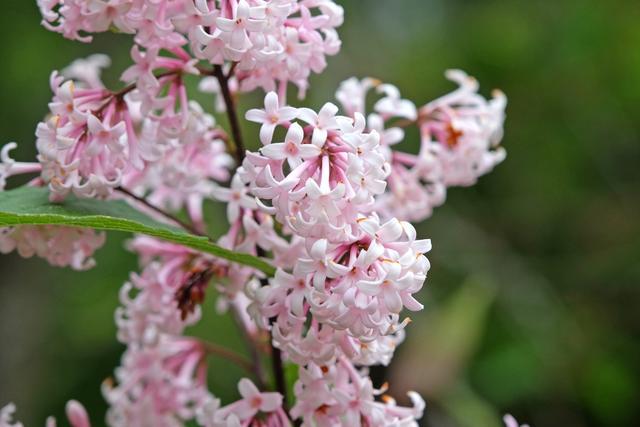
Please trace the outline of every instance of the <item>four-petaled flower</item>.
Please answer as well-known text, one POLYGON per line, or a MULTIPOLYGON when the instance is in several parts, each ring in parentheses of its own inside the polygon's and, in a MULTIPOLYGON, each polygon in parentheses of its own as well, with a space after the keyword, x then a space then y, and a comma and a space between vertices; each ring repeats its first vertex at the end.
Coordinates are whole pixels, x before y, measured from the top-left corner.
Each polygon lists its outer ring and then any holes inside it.
POLYGON ((265 13, 265 6, 251 6, 244 0, 240 0, 237 5, 232 18, 218 17, 216 21, 217 28, 229 36, 229 49, 238 53, 242 53, 252 46, 251 40, 249 39, 248 32, 259 32, 266 26, 265 13))
POLYGON ((303 121, 307 123, 313 128, 312 143, 318 147, 322 147, 327 139, 329 130, 334 130, 340 128, 335 117, 339 109, 335 104, 330 103, 326 103, 320 110, 318 113, 308 108, 300 108, 298 114, 299 118, 303 121))
POLYGON ((262 124, 260 131, 260 140, 264 146, 271 143, 276 126, 293 120, 297 114, 297 109, 289 106, 280 107, 277 94, 274 92, 270 92, 265 96, 264 105, 264 110, 258 109, 252 109, 248 111, 245 116, 247 120, 262 124))
POLYGON ((261 149, 261 153, 265 156, 272 159, 279 160, 287 159, 289 166, 293 169, 300 165, 304 160, 319 156, 321 153, 321 149, 315 145, 307 143, 303 145, 304 132, 301 126, 294 122, 288 129, 284 142, 280 143, 274 143, 267 145, 261 149))
POLYGON ((259 412, 268 413, 277 410, 282 404, 282 395, 275 392, 261 392, 248 378, 242 378, 238 384, 238 390, 242 397, 241 404, 236 407, 234 412, 242 419, 249 419, 256 415, 259 412))
POLYGON ((104 147, 108 147, 113 152, 121 152, 125 149, 126 145, 123 137, 126 132, 126 127, 124 122, 120 122, 113 126, 106 124, 93 115, 89 115, 87 122, 88 129, 92 137, 90 142, 86 149, 86 153, 90 156, 97 155, 104 147))
POLYGON ((227 216, 230 223, 235 222, 239 217, 242 209, 253 210, 257 209, 257 205, 255 199, 248 194, 249 192, 247 186, 242 181, 238 175, 235 175, 231 183, 231 188, 228 189, 223 187, 217 186, 211 190, 212 196, 216 199, 227 203, 227 216))

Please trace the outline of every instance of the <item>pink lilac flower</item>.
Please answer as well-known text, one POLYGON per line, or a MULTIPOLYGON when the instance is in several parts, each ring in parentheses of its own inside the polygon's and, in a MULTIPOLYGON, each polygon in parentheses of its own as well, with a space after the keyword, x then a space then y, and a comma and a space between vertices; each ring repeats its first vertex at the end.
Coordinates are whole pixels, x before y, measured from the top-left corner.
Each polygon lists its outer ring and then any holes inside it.
POLYGON ((508 414, 506 414, 503 418, 504 424, 505 422, 505 427, 530 427, 526 424, 520 425, 517 421, 512 415, 508 414))
POLYGON ((74 61, 61 72, 64 77, 75 81, 79 81, 89 87, 103 87, 104 85, 101 79, 102 70, 109 67, 111 64, 111 60, 107 55, 101 54, 94 54, 84 58, 79 58, 74 61))
POLYGON ((134 63, 122 73, 121 80, 127 83, 135 82, 140 90, 144 90, 153 87, 158 87, 159 83, 153 72, 156 70, 164 70, 164 73, 179 71, 188 74, 199 74, 199 71, 194 67, 197 60, 191 57, 185 50, 178 48, 171 49, 170 52, 176 57, 160 56, 158 47, 150 47, 143 51, 135 44, 131 51, 131 56, 134 63))
MULTIPOLYGON (((319 326, 325 324, 339 331, 346 331, 351 338, 364 342, 369 342, 396 332, 404 327, 405 322, 400 320, 400 311, 404 308, 414 311, 421 310, 423 306, 412 296, 422 288, 429 265, 424 253, 430 251, 430 241, 415 240, 415 229, 409 224, 393 220, 381 225, 376 217, 360 220, 361 237, 349 243, 329 245, 325 240, 318 240, 307 254, 302 254, 293 269, 293 275, 279 271, 269 285, 253 293, 257 306, 253 310, 258 324, 266 324, 264 318, 276 317, 275 330, 276 341, 281 340, 288 353, 309 353, 303 348, 309 345, 309 340, 317 336, 327 336, 328 329, 319 326), (310 330, 306 337, 302 334, 308 312, 313 316, 310 330)), ((329 338, 324 341, 338 341, 329 331, 329 338)))
POLYGON ((246 119, 253 122, 261 123, 260 136, 260 140, 263 145, 271 144, 272 138, 277 125, 289 122, 297 116, 297 111, 295 108, 286 106, 280 107, 277 94, 274 92, 269 92, 265 97, 264 106, 264 110, 254 109, 247 111, 246 115, 246 119))
POLYGON ((0 427, 23 427, 23 423, 15 422, 13 420, 13 415, 16 410, 15 404, 11 403, 0 409, 0 427))
POLYGON ((208 281, 212 276, 202 276, 200 273, 217 270, 220 262, 209 255, 201 254, 193 250, 177 244, 163 242, 147 236, 138 236, 128 244, 129 249, 137 253, 144 268, 141 274, 132 274, 129 281, 121 288, 120 295, 122 306, 116 310, 116 324, 119 330, 118 337, 123 343, 152 341, 162 334, 179 335, 185 327, 199 321, 200 311, 198 306, 186 316, 181 315, 178 297, 186 285, 199 286, 207 283, 194 282, 194 278, 208 281))
POLYGON ((189 74, 196 75, 200 73, 194 64, 198 61, 191 57, 187 51, 181 48, 170 49, 172 56, 160 56, 158 47, 151 47, 142 51, 135 45, 131 52, 134 64, 121 74, 121 80, 127 83, 135 83, 136 88, 127 95, 127 101, 131 104, 135 104, 141 119, 147 119, 155 122, 157 136, 161 139, 169 138, 183 126, 187 118, 188 107, 189 103, 186 89, 182 77, 189 74))
POLYGON ((232 180, 230 188, 218 187, 213 188, 211 192, 212 196, 217 200, 222 201, 227 203, 227 216, 230 223, 232 223, 238 219, 243 209, 253 210, 257 208, 257 205, 254 198, 249 195, 249 190, 237 174, 232 180))
MULTIPOLYGON (((276 232, 275 223, 270 215, 258 210, 257 204, 247 193, 247 188, 236 175, 232 180, 231 189, 219 187, 214 191, 214 198, 221 200, 229 200, 227 207, 228 217, 230 224, 229 231, 218 239, 218 244, 225 248, 254 255, 261 255, 269 251, 273 253, 275 260, 281 265, 288 267, 294 262, 289 257, 291 252, 296 258, 299 254, 295 249, 300 247, 298 242, 294 240, 290 243, 276 232)), ((230 262, 226 267, 226 280, 217 286, 219 292, 218 305, 219 311, 224 312, 230 307, 236 307, 236 315, 242 319, 247 329, 256 330, 253 320, 246 315, 246 309, 250 302, 245 293, 245 287, 251 282, 251 277, 257 274, 253 269, 230 262)))
MULTIPOLYGON (((0 191, 9 176, 40 173, 29 185, 48 186, 53 202, 71 195, 93 198, 128 197, 133 207, 160 220, 187 213, 190 228, 204 235, 208 225, 202 207, 207 200, 224 201, 229 228, 216 242, 223 248, 267 259, 277 270, 272 278, 252 268, 222 260, 179 245, 139 236, 128 245, 139 257, 142 270, 122 286, 115 318, 119 340, 127 347, 113 380, 104 382, 103 393, 110 406, 106 422, 111 426, 176 427, 195 422, 205 427, 287 427, 294 419, 309 427, 348 425, 416 427, 425 403, 416 393, 409 393, 414 407, 400 407, 386 393, 386 386, 376 389, 363 366, 388 365, 411 320, 402 313, 424 309, 417 297, 429 271, 430 240, 417 239, 415 228, 405 220, 422 220, 445 200, 447 187, 471 184, 505 158, 500 145, 506 98, 498 91, 490 101, 479 95, 477 82, 459 70, 446 73, 460 88, 419 108, 392 85, 371 78, 346 80, 335 95, 343 110, 329 101, 317 110, 287 106, 287 89, 292 83, 304 97, 312 73, 320 73, 342 45, 336 30, 343 22, 343 9, 331 0, 37 0, 45 27, 71 39, 89 42, 93 34, 112 30, 133 35, 132 64, 120 76, 126 87, 111 93, 101 81, 102 69, 111 62, 102 54, 79 60, 51 78, 50 115, 36 127, 39 164, 16 162, 8 156, 13 143, 0 150, 0 191), (207 355, 211 347, 183 333, 200 319, 204 298, 211 281, 218 292, 217 311, 231 310, 250 341, 270 341, 274 353, 300 366, 293 408, 288 412, 281 392, 263 391, 246 378, 239 381, 240 400, 224 405, 207 389, 207 355), (266 93, 263 109, 249 109, 245 119, 260 124, 260 150, 238 154, 242 163, 232 175, 233 161, 224 149, 235 144, 198 103, 189 100, 185 77, 203 75, 199 89, 216 95, 215 110, 221 112, 233 107, 227 96, 262 88, 266 93), (421 141, 418 155, 399 151, 407 126, 419 128, 421 141)), ((0 253, 15 250, 23 256, 39 255, 55 265, 84 269, 93 266, 92 253, 104 243, 104 235, 91 230, 29 225, 0 228, 0 253)), ((78 402, 70 401, 66 413, 72 427, 90 427, 88 414, 78 402)), ((18 427, 12 421, 13 405, 0 409, 0 427, 18 427)), ((518 427, 514 418, 505 416, 507 427, 518 427)))
POLYGON ((318 147, 322 147, 327 139, 329 131, 339 129, 337 118, 335 116, 339 110, 338 107, 331 103, 326 103, 318 113, 308 108, 303 108, 299 109, 298 116, 300 119, 308 124, 313 128, 313 132, 311 142, 318 147))
MULTIPOLYGON (((67 402, 65 406, 65 410, 66 416, 71 427, 91 427, 91 423, 87 412, 83 405, 78 402, 73 400, 67 402)), ((56 427, 57 425, 56 420, 52 417, 47 418, 47 427, 56 427)))
POLYGON ((272 143, 264 147, 261 151, 266 157, 276 160, 286 160, 290 168, 294 169, 307 159, 317 157, 321 154, 321 148, 313 144, 302 144, 304 137, 304 132, 301 126, 294 122, 289 128, 283 142, 279 143, 272 143))
POLYGON ((363 118, 350 119, 340 116, 335 117, 337 107, 327 103, 318 114, 308 109, 299 109, 299 118, 312 125, 303 127, 294 122, 282 124, 290 129, 283 143, 265 145, 258 154, 248 154, 238 174, 248 184, 253 194, 260 199, 260 206, 267 212, 274 215, 279 222, 284 224, 296 234, 304 237, 325 238, 331 241, 341 241, 355 232, 357 215, 371 211, 375 196, 384 192, 385 180, 388 173, 388 166, 379 148, 379 135, 375 132, 365 133, 363 118))
POLYGON ((350 335, 347 331, 338 329, 326 323, 321 323, 313 317, 309 317, 309 311, 305 299, 308 292, 306 282, 278 269, 276 278, 279 282, 288 281, 286 286, 273 286, 262 288, 255 285, 246 290, 252 300, 252 304, 248 307, 248 311, 261 327, 270 328, 274 345, 282 351, 285 358, 301 366, 311 362, 321 365, 330 364, 339 356, 345 355, 361 366, 388 365, 395 349, 404 340, 404 331, 400 328, 394 333, 364 340, 350 335), (270 325, 266 322, 271 318, 276 318, 275 322, 270 325))
POLYGON ((72 400, 67 403, 65 409, 66 414, 69 421, 72 427, 90 427, 90 421, 87 412, 83 406, 79 402, 72 400))
POLYGON ((478 81, 459 70, 449 70, 446 76, 461 86, 457 90, 427 104, 419 110, 424 119, 422 123, 423 137, 432 139, 423 143, 437 145, 436 155, 441 163, 444 184, 448 186, 467 186, 475 183, 478 177, 488 172, 505 158, 505 150, 498 145, 502 137, 502 131, 506 98, 502 92, 494 90, 493 99, 488 101, 478 94, 478 81))
POLYGON ((210 395, 206 388, 206 365, 204 361, 205 353, 199 342, 185 338, 163 336, 157 344, 139 347, 131 345, 123 355, 121 367, 116 370, 117 387, 105 382, 103 394, 111 406, 107 415, 107 421, 112 427, 139 425, 166 427, 180 425, 185 421, 195 418, 198 408, 208 401, 210 395))
POLYGON ((336 100, 339 101, 346 114, 352 117, 357 113, 364 115, 366 112, 366 98, 369 90, 381 84, 379 80, 371 78, 365 78, 361 80, 353 77, 341 82, 336 93, 336 100))
POLYGON ((159 48, 150 48, 145 51, 141 51, 138 45, 134 45, 131 51, 131 56, 134 62, 135 63, 124 71, 121 76, 121 80, 128 83, 135 82, 140 87, 158 86, 158 82, 153 73, 154 69, 159 68, 157 65, 159 48))
POLYGON ((203 229, 204 225, 203 203, 216 189, 214 182, 226 182, 229 178, 229 170, 233 164, 233 159, 225 151, 224 134, 217 128, 213 117, 205 113, 200 105, 191 100, 189 106, 188 117, 179 134, 175 135, 157 158, 148 152, 143 155, 147 160, 142 170, 130 169, 123 178, 122 186, 146 199, 154 205, 171 212, 177 212, 186 207, 191 219, 198 228, 203 229))
POLYGON ((219 13, 217 10, 209 11, 205 1, 201 0, 183 1, 178 2, 179 6, 175 7, 176 11, 171 20, 172 24, 179 33, 184 34, 189 41, 197 40, 197 36, 200 26, 207 27, 215 26, 216 19, 219 13))
POLYGON ((380 134, 380 143, 384 157, 391 165, 390 174, 387 178, 387 191, 376 198, 375 210, 385 218, 395 217, 407 220, 420 221, 430 216, 434 208, 444 203, 447 188, 451 186, 470 185, 504 159, 504 150, 498 146, 502 133, 506 100, 502 92, 496 91, 492 100, 487 101, 477 93, 478 87, 477 81, 458 70, 449 70, 446 76, 460 85, 458 90, 428 103, 417 110, 412 102, 401 98, 399 90, 395 87, 370 78, 359 80, 352 78, 341 84, 336 97, 353 118, 358 114, 366 114, 365 107, 368 93, 374 86, 383 97, 374 103, 374 111, 367 115, 366 128, 380 134), (422 144, 417 155, 399 151, 396 146, 405 138, 403 128, 409 125, 419 126, 422 144))
POLYGON ((50 187, 52 200, 61 200, 71 192, 82 197, 107 197, 120 184, 123 174, 130 163, 132 154, 136 152, 135 137, 125 124, 131 119, 125 104, 101 87, 93 88, 76 88, 72 81, 66 81, 56 73, 52 73, 51 84, 55 96, 49 106, 52 115, 49 119, 39 124, 36 131, 37 140, 38 158, 42 166, 41 178, 50 187))
MULTIPOLYGON (((283 351, 285 357, 303 366, 309 363, 328 364, 344 357, 366 364, 387 364, 403 336, 403 329, 408 321, 400 318, 401 309, 419 310, 423 307, 411 296, 421 289, 429 264, 424 254, 430 250, 429 241, 417 241, 415 230, 410 224, 393 219, 384 223, 371 211, 375 198, 385 192, 385 152, 381 149, 377 132, 366 135, 366 119, 356 111, 353 118, 336 116, 337 107, 327 103, 320 113, 299 109, 298 117, 310 125, 303 127, 293 121, 278 124, 289 129, 284 143, 268 143, 256 154, 249 153, 239 174, 258 198, 270 200, 271 206, 259 200, 260 209, 275 216, 293 235, 303 239, 306 246, 289 272, 279 268, 268 286, 249 285, 245 290, 253 302, 248 309, 257 325, 271 330, 274 345, 283 351), (301 153, 304 147, 314 148, 307 155, 301 153)), ((401 103, 393 91, 387 87, 389 102, 401 103)))
POLYGON ((131 248, 140 254, 144 267, 142 274, 132 275, 131 280, 122 287, 120 295, 122 306, 116 310, 116 324, 118 328, 118 338, 128 346, 122 358, 122 364, 115 372, 116 383, 105 382, 103 393, 111 406, 107 418, 111 426, 149 425, 160 426, 173 426, 187 420, 195 418, 198 411, 211 397, 206 386, 206 374, 205 349, 199 341, 182 336, 184 328, 198 321, 200 314, 199 306, 192 306, 193 310, 183 311, 181 305, 185 296, 199 297, 210 276, 199 274, 213 269, 211 256, 200 256, 195 252, 178 245, 159 242, 149 237, 138 237, 130 244, 131 248), (184 292, 197 291, 197 295, 184 292))
POLYGON ((19 225, 17 226, 0 228, 0 252, 5 254, 15 250, 19 255, 25 258, 36 256, 46 259, 51 265, 61 267, 68 266, 76 270, 86 270, 91 268, 95 265, 95 261, 92 257, 95 251, 104 245, 106 237, 105 233, 99 233, 92 229, 47 225, 19 225))
MULTIPOLYGON (((216 128, 214 120, 195 103, 189 103, 181 75, 186 73, 197 74, 193 59, 183 50, 173 48, 174 57, 157 56, 157 49, 151 48, 142 53, 136 46, 131 53, 137 63, 123 73, 123 80, 135 80, 136 84, 116 93, 106 91, 99 79, 100 58, 75 63, 67 71, 79 78, 80 89, 71 81, 65 81, 55 73, 52 77, 52 85, 55 95, 50 105, 52 116, 46 121, 39 124, 36 132, 42 180, 49 185, 52 200, 61 200, 71 192, 80 197, 110 197, 115 188, 133 180, 137 186, 142 178, 160 170, 168 171, 171 166, 180 162, 182 167, 193 166, 191 174, 180 181, 180 186, 203 176, 223 180, 227 178, 225 168, 230 164, 228 156, 222 152, 223 143, 218 139, 225 134, 216 128), (205 160, 205 156, 211 156, 211 163, 205 160), (184 156, 189 156, 186 164, 184 156)), ((189 201, 185 201, 186 194, 182 193, 177 201, 172 201, 173 206, 188 202, 195 216, 200 214, 201 199, 208 189, 200 188, 200 195, 193 194, 189 201)), ((156 193, 163 203, 172 196, 156 193)))
POLYGON ((242 91, 248 91, 258 87, 273 91, 282 82, 294 82, 303 94, 308 85, 307 80, 311 72, 320 73, 326 66, 326 55, 336 55, 340 47, 340 41, 335 30, 343 22, 343 9, 332 1, 286 0, 272 0, 268 2, 245 0, 215 3, 202 0, 175 0, 171 2, 164 0, 113 0, 105 1, 83 0, 38 0, 45 27, 72 39, 89 42, 92 34, 106 31, 113 27, 121 32, 134 34, 135 43, 146 48, 163 48, 172 49, 189 45, 197 56, 214 64, 222 64, 225 60, 238 62, 238 78, 242 91))
POLYGON ((13 150, 17 147, 17 144, 12 142, 7 144, 0 149, 0 192, 5 189, 7 179, 16 175, 38 173, 41 171, 41 167, 39 163, 33 162, 17 162, 9 156, 9 152, 13 150))
POLYGON ((259 87, 267 91, 285 91, 287 81, 297 85, 302 95, 306 90, 309 76, 312 72, 319 73, 326 67, 326 55, 334 55, 339 51, 340 43, 335 28, 342 24, 343 9, 332 1, 274 0, 267 2, 241 0, 216 10, 211 3, 197 2, 198 8, 203 13, 217 13, 216 23, 212 25, 202 25, 189 37, 192 49, 198 57, 215 64, 223 64, 224 60, 237 62, 235 79, 240 91, 247 92, 259 87))
POLYGON ((267 23, 265 10, 265 6, 251 6, 244 0, 239 0, 236 5, 232 16, 228 17, 218 17, 216 20, 216 27, 223 33, 219 36, 227 42, 227 49, 232 60, 237 60, 253 45, 249 37, 250 32, 260 33, 267 23))
POLYGON ((174 45, 184 43, 184 38, 174 31, 173 25, 167 17, 167 2, 158 2, 154 0, 135 1, 131 0, 114 0, 102 1, 80 0, 38 0, 38 4, 42 13, 44 26, 52 31, 59 32, 68 38, 88 42, 92 40, 91 33, 97 33, 109 30, 112 26, 125 33, 136 33, 136 41, 144 45, 148 45, 164 43, 174 45))
POLYGON ((218 409, 214 413, 214 419, 211 423, 212 426, 229 426, 266 427, 285 427, 292 426, 286 414, 282 408, 283 399, 282 395, 276 392, 261 392, 248 378, 242 378, 238 384, 238 390, 241 396, 241 399, 218 409))
POLYGON ((377 91, 386 95, 375 103, 374 110, 379 114, 386 118, 389 117, 402 117, 411 120, 417 120, 417 113, 414 103, 408 100, 401 99, 400 92, 395 86, 388 84, 381 84, 377 86, 377 91))
POLYGON ((416 419, 421 418, 425 407, 424 402, 417 393, 411 392, 409 394, 414 406, 410 408, 397 406, 394 400, 387 397, 382 401, 376 400, 376 396, 381 394, 384 390, 376 390, 368 377, 357 371, 353 365, 345 358, 341 358, 335 364, 321 367, 314 364, 300 368, 299 378, 294 387, 296 402, 290 413, 296 418, 300 418, 305 426, 365 425, 378 426, 418 426, 416 419))
MULTIPOLYGON (((89 417, 84 407, 79 402, 72 400, 66 403, 65 411, 70 427, 91 427, 89 417)), ((15 405, 11 403, 0 409, 0 427, 23 427, 23 423, 12 421, 13 415, 16 409, 15 405)), ((56 421, 53 417, 49 417, 46 422, 46 427, 56 427, 57 425, 56 421)))

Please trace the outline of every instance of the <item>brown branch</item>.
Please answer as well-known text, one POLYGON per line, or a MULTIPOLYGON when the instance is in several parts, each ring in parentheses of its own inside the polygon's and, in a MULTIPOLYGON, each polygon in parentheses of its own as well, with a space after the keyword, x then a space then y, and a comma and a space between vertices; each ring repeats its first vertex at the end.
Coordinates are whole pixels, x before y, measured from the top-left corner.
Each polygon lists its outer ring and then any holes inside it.
POLYGON ((396 127, 405 128, 409 127, 413 125, 417 125, 419 123, 415 120, 405 119, 401 120, 400 120, 394 123, 392 127, 396 127))
POLYGON ((429 115, 423 111, 419 111, 416 119, 405 119, 397 120, 388 127, 395 127, 406 128, 412 126, 416 126, 419 128, 423 123, 429 119, 429 115))
POLYGON ((218 356, 228 360, 234 363, 248 372, 252 374, 255 374, 252 363, 247 359, 239 354, 227 348, 214 343, 209 342, 201 340, 199 341, 206 353, 218 356))
POLYGON ((251 335, 244 326, 242 319, 235 305, 231 304, 232 317, 237 327, 241 332, 248 352, 249 352, 252 363, 252 371, 257 379, 259 388, 264 389, 266 382, 265 375, 256 343, 251 335))
POLYGON ((240 62, 232 62, 232 63, 229 70, 227 74, 227 79, 231 78, 234 74, 236 68, 239 63, 240 62))
MULTIPOLYGON (((112 96, 117 98, 121 98, 128 93, 136 89, 137 85, 138 84, 134 83, 127 86, 116 92, 112 92, 112 96)), ((171 70, 155 75, 155 79, 159 79, 163 77, 174 75, 178 75, 182 73, 182 70, 171 70)))
MULTIPOLYGON (((288 414, 287 386, 285 378, 281 351, 273 345, 273 337, 271 331, 269 335, 271 351, 272 370, 275 381, 276 389, 283 397, 283 407, 288 414)), ((262 258, 266 255, 264 250, 258 246, 257 251, 257 255, 262 258)), ((261 286, 263 287, 268 285, 268 278, 261 278, 260 281, 261 286)), ((275 322, 275 318, 270 319, 270 323, 273 328, 273 323, 275 322)))
POLYGON ((122 187, 117 187, 116 190, 122 193, 153 211, 159 214, 173 222, 192 234, 200 236, 204 236, 205 235, 191 225, 181 220, 175 216, 154 205, 149 202, 144 198, 136 195, 127 189, 122 187))
MULTIPOLYGON (((272 362, 272 368, 275 379, 277 391, 283 396, 283 408, 288 415, 288 409, 287 388, 284 370, 281 350, 272 345, 271 344, 272 362)), ((271 334, 269 339, 273 340, 272 339, 271 334)))
MULTIPOLYGON (((245 148, 242 136, 238 117, 235 102, 229 88, 229 79, 232 73, 225 75, 221 65, 214 65, 213 75, 217 78, 224 101, 233 139, 234 145, 232 148, 233 152, 231 153, 235 158, 238 165, 241 165, 245 155, 245 148)), ((231 73, 233 70, 232 66, 231 73)))

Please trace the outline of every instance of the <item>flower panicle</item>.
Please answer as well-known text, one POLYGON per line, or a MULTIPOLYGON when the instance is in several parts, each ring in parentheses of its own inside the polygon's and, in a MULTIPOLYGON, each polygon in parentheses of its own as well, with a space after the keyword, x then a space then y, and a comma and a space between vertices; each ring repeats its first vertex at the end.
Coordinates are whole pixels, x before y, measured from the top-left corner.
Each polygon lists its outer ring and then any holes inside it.
MULTIPOLYGON (((323 72, 328 56, 336 55, 342 46, 337 31, 343 21, 343 9, 332 0, 37 0, 46 28, 74 40, 90 42, 94 34, 113 30, 132 36, 131 64, 121 75, 122 89, 107 90, 100 75, 111 62, 105 55, 91 55, 50 76, 52 95, 48 115, 36 126, 37 163, 18 162, 8 154, 17 146, 12 142, 0 150, 0 192, 14 175, 34 175, 28 185, 48 188, 51 201, 61 202, 68 198, 123 199, 143 213, 205 238, 211 229, 225 228, 217 243, 223 248, 265 259, 276 268, 273 277, 180 245, 137 235, 126 246, 139 258, 140 272, 132 273, 120 290, 115 319, 118 340, 126 347, 119 366, 101 388, 109 407, 105 421, 112 427, 143 426, 173 427, 194 424, 206 427, 416 426, 425 411, 425 401, 415 392, 408 393, 412 406, 400 406, 387 393, 387 384, 375 388, 367 367, 389 364, 412 322, 406 313, 424 309, 419 297, 430 269, 431 240, 420 238, 412 222, 426 219, 445 201, 448 187, 472 185, 506 157, 501 143, 506 97, 498 91, 489 100, 479 94, 478 82, 460 70, 449 70, 445 76, 459 86, 452 92, 420 106, 402 96, 397 86, 372 78, 351 78, 341 83, 333 101, 316 109, 289 104, 287 90, 293 84, 303 100, 312 74, 323 72), (187 334, 205 313, 212 294, 218 313, 230 313, 247 342, 250 358, 187 334), (209 388, 210 356, 223 357, 248 372, 237 384, 240 399, 224 404, 209 388), (250 108, 243 118, 260 126, 245 152, 235 99, 258 88, 266 92, 262 108, 250 108), (227 113, 228 131, 194 99, 189 80, 197 79, 200 92, 215 95, 214 110, 227 113), (421 142, 417 154, 401 151, 407 127, 416 127, 421 142), (297 379, 291 390, 286 387, 282 363, 297 365, 297 379), (211 214, 206 205, 216 202, 225 204, 225 218, 211 214), (273 360, 273 382, 263 370, 266 356, 273 360)), ((92 254, 105 243, 105 233, 56 225, 22 225, 0 228, 0 252, 43 257, 53 265, 85 270, 96 265, 92 254)), ((91 427, 87 412, 77 401, 69 401, 66 414, 71 427, 91 427)), ((21 427, 13 420, 14 405, 0 409, 0 427, 21 427)), ((504 417, 507 427, 518 426, 512 416, 504 417)))

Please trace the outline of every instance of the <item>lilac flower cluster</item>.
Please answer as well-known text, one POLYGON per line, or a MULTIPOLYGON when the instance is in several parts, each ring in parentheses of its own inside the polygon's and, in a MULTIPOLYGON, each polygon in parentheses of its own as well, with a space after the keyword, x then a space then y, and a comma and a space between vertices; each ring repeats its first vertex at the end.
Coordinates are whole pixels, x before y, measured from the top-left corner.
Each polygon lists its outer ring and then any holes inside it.
POLYGON ((236 78, 240 91, 250 91, 258 87, 268 90, 285 90, 288 81, 297 85, 302 95, 307 90, 309 74, 322 72, 326 66, 326 56, 338 54, 341 44, 336 29, 343 23, 343 9, 332 0, 95 0, 38 0, 45 27, 68 38, 88 42, 92 40, 91 34, 104 32, 114 28, 121 32, 133 35, 136 44, 152 51, 159 49, 172 49, 189 46, 195 57, 215 64, 236 63, 238 70, 236 78))
MULTIPOLYGON (((228 228, 215 242, 223 248, 265 259, 276 269, 272 278, 253 268, 150 237, 136 236, 127 246, 140 258, 141 273, 133 273, 120 290, 120 305, 115 314, 118 340, 126 346, 120 365, 101 388, 110 408, 105 418, 109 426, 283 427, 288 426, 416 426, 426 407, 418 393, 408 392, 412 406, 400 406, 369 378, 368 366, 389 364, 411 320, 402 313, 424 309, 418 297, 428 275, 431 241, 419 238, 411 222, 426 219, 445 199, 448 187, 472 185, 506 157, 500 145, 506 98, 497 91, 489 101, 478 94, 478 82, 457 69, 446 74, 459 88, 420 107, 402 97, 398 88, 371 78, 343 81, 336 94, 337 104, 326 103, 318 110, 288 104, 287 89, 293 84, 303 99, 310 75, 326 68, 326 57, 338 53, 341 43, 336 31, 343 21, 343 9, 331 0, 38 0, 45 27, 71 39, 90 42, 93 34, 113 30, 133 36, 132 65, 120 75, 125 86, 114 92, 103 85, 100 73, 111 62, 104 55, 93 55, 51 75, 52 98, 48 114, 36 128, 37 163, 16 162, 8 154, 16 146, 11 142, 0 151, 0 192, 13 175, 34 174, 28 186, 48 188, 51 202, 61 203, 70 198, 123 200, 142 213, 204 239, 217 219, 205 213, 204 205, 215 201, 225 203, 228 228), (217 310, 234 318, 249 346, 251 359, 186 333, 205 314, 202 306, 212 282, 217 294, 217 310), (248 372, 238 383, 239 400, 223 404, 208 387, 209 356, 226 358, 248 372), (252 152, 245 149, 235 98, 259 88, 265 91, 264 107, 246 111, 246 120, 260 125, 252 152), (199 79, 201 91, 216 94, 215 112, 226 112, 229 127, 226 131, 188 92, 188 79, 199 79), (418 128, 421 148, 414 154, 400 150, 407 127, 418 128), (297 365, 297 380, 290 390, 284 381, 283 364, 297 365), (272 358, 273 379, 264 373, 263 358, 272 358)), ((81 270, 94 266, 93 253, 104 243, 105 235, 92 230, 50 225, 23 225, 0 229, 0 252, 44 257, 52 264, 81 270)), ((80 404, 71 400, 66 411, 72 427, 89 427, 89 417, 80 404)), ((11 404, 0 411, 0 427, 13 426, 11 404)), ((507 416, 508 426, 518 424, 507 416)))

